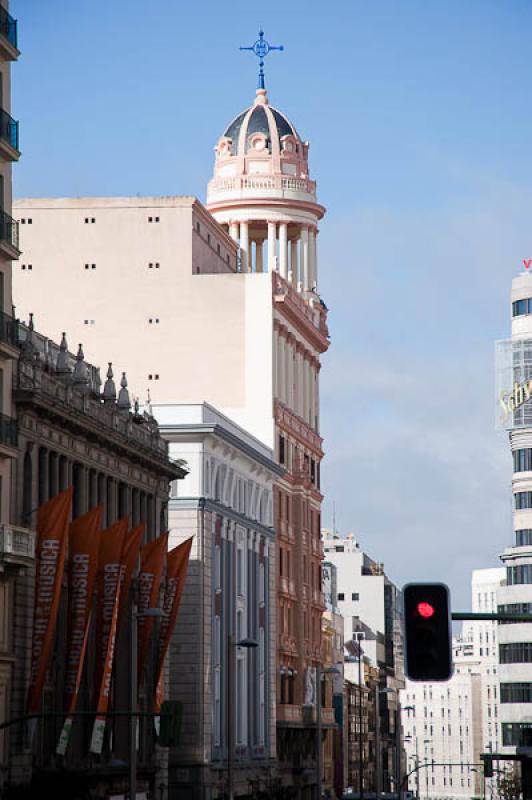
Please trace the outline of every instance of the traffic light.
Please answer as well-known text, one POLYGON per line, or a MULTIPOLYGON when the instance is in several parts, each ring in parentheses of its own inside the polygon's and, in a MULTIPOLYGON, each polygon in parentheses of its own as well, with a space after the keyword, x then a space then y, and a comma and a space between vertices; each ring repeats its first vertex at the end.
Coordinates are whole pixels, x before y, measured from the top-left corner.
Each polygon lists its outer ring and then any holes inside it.
POLYGON ((160 721, 160 730, 158 738, 158 744, 163 747, 174 747, 179 745, 182 716, 182 704, 178 701, 170 701, 166 700, 161 704, 160 721))
POLYGON ((406 585, 403 590, 404 624, 405 636, 405 670, 408 678, 414 681, 444 681, 450 678, 453 670, 452 661, 450 597, 448 587, 440 583, 412 583, 406 585))

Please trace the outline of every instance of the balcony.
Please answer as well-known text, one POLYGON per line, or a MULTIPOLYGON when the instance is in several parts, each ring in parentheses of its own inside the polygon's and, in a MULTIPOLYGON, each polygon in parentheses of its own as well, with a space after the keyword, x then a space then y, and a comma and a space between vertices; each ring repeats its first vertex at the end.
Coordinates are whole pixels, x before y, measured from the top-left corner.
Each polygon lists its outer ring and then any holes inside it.
POLYGON ((278 704, 277 707, 277 724, 288 726, 296 726, 298 727, 302 726, 303 718, 302 707, 298 705, 278 704))
POLYGON ((4 8, 0 6, 0 58, 4 60, 11 61, 17 60, 20 53, 18 49, 18 40, 17 21, 4 8))
POLYGON ((35 557, 35 540, 36 536, 34 531, 24 528, 2 524, 0 527, 0 571, 4 571, 8 567, 23 568, 31 565, 35 557))
POLYGON ((19 123, 15 120, 4 110, 0 108, 0 158, 7 162, 18 161, 20 156, 19 145, 19 123))
POLYGON ((0 355, 3 355, 9 358, 18 358, 18 347, 17 322, 9 315, 0 311, 0 355))
POLYGON ((0 211, 0 252, 9 259, 18 259, 20 255, 19 244, 19 229, 18 222, 4 212, 0 211))
POLYGON ((0 413, 0 457, 6 457, 11 458, 17 456, 18 435, 17 420, 4 414, 0 413))

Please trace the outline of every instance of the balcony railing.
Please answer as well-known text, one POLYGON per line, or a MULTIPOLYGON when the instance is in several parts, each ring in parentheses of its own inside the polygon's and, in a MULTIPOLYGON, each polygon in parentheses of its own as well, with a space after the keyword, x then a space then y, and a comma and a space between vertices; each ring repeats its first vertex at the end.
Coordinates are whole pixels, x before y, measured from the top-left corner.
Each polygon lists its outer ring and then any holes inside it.
POLYGON ((17 22, 6 10, 6 9, 0 6, 0 35, 4 36, 10 43, 13 47, 18 49, 17 22))
POLYGON ((0 413, 0 443, 16 449, 18 442, 18 431, 16 419, 10 417, 4 414, 0 413))
POLYGON ((10 116, 7 112, 0 108, 0 138, 6 141, 14 150, 19 151, 19 123, 10 116))
POLYGON ((9 315, 0 311, 0 341, 13 346, 18 346, 17 327, 17 322, 9 315))
POLYGON ((5 558, 16 559, 20 558, 25 559, 34 559, 35 555, 35 533, 29 529, 3 524, 0 527, 0 557, 5 558))
POLYGON ((18 222, 4 212, 0 210, 0 242, 6 243, 12 246, 18 251, 19 249, 19 231, 18 222))

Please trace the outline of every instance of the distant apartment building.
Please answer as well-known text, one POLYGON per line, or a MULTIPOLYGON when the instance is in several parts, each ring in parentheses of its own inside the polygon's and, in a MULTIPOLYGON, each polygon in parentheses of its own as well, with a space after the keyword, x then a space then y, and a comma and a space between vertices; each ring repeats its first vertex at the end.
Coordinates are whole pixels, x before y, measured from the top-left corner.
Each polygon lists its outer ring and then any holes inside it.
MULTIPOLYGON (((367 680, 371 668, 378 669, 378 689, 374 694, 374 702, 378 700, 376 711, 376 757, 380 767, 376 767, 376 785, 373 790, 392 791, 400 774, 401 743, 399 693, 404 685, 403 650, 401 615, 399 600, 401 593, 385 573, 383 564, 375 561, 364 552, 352 534, 342 538, 325 529, 321 532, 325 558, 336 566, 337 578, 338 608, 344 619, 344 639, 347 655, 350 651, 349 644, 354 642, 356 651, 361 646, 361 669, 362 685, 368 689, 367 680)), ((345 666, 345 676, 352 684, 358 684, 358 658, 355 654, 345 666)), ((369 738, 369 722, 365 722, 365 729, 369 738)), ((369 742, 367 749, 369 759, 369 742)))
POLYGON ((473 655, 471 644, 456 639, 453 644, 454 675, 450 680, 442 683, 426 683, 407 681, 402 696, 404 742, 407 758, 407 773, 422 765, 409 779, 409 789, 429 798, 459 798, 463 800, 481 796, 482 774, 478 765, 482 739, 482 713, 481 708, 482 682, 480 661, 473 655))
MULTIPOLYGON (((513 614, 532 613, 532 400, 532 275, 525 272, 513 279, 511 293, 511 338, 497 343, 498 419, 500 427, 508 431, 513 461, 512 491, 513 503, 513 542, 500 556, 506 570, 506 583, 497 590, 497 603, 499 611, 513 614)), ((500 623, 498 629, 499 651, 500 711, 502 750, 509 753, 515 752, 518 747, 532 747, 532 623, 500 623)))
MULTIPOLYGON (((451 679, 443 683, 416 683, 407 680, 402 696, 404 732, 409 771, 426 760, 436 762, 428 768, 424 767, 409 780, 410 789, 417 789, 418 777, 422 792, 427 787, 429 798, 468 798, 479 793, 480 754, 484 752, 497 752, 500 745, 497 622, 483 620, 464 623, 461 635, 453 639, 453 655, 455 671, 451 679)), ((497 592, 504 582, 505 572, 502 568, 473 570, 471 585, 472 612, 492 613, 496 611, 497 592)), ((485 789, 489 795, 493 789, 488 779, 485 789)))

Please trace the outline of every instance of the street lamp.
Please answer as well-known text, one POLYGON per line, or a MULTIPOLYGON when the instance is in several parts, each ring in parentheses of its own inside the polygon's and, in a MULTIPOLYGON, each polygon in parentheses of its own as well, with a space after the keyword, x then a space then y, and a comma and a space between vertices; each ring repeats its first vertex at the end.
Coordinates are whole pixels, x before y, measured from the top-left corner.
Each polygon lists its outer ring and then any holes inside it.
POLYGON ((136 603, 132 601, 130 617, 131 632, 130 639, 130 696, 129 739, 130 754, 129 759, 129 800, 136 800, 136 786, 137 730, 137 715, 138 675, 137 676, 138 622, 139 618, 160 618, 166 615, 160 608, 148 608, 140 612, 136 610, 136 603))
POLYGON ((321 717, 322 706, 321 685, 321 677, 327 675, 334 675, 341 674, 339 669, 335 667, 329 667, 322 670, 319 663, 316 668, 316 682, 317 686, 316 690, 317 694, 316 700, 317 718, 317 745, 316 758, 317 780, 317 799, 321 800, 322 796, 322 763, 321 736, 322 732, 321 717))
POLYGON ((232 709, 231 704, 234 698, 234 679, 236 656, 236 651, 239 646, 248 649, 254 649, 259 646, 258 642, 250 638, 244 638, 235 642, 232 633, 228 633, 227 642, 227 742, 227 759, 228 771, 227 790, 228 800, 234 800, 234 765, 233 761, 234 749, 234 714, 239 705, 235 702, 232 709))

